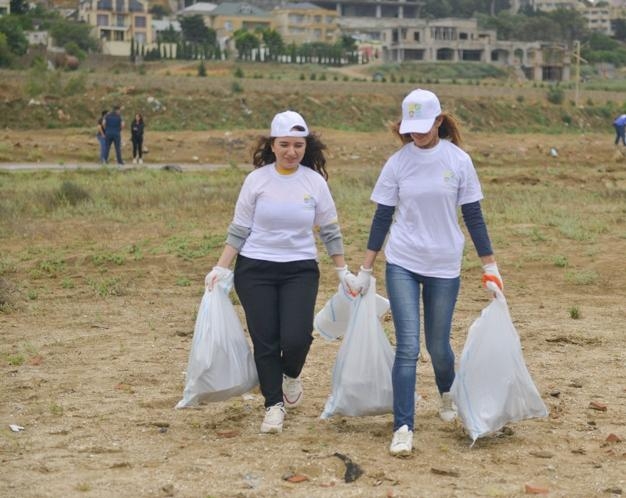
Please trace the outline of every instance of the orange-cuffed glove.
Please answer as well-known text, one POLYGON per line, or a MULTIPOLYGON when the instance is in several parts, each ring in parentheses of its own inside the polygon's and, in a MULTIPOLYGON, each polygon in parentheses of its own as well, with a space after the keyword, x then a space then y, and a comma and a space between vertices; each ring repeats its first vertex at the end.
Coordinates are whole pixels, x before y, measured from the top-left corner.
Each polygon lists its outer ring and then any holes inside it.
POLYGON ((484 288, 490 291, 487 285, 488 282, 492 282, 497 285, 500 290, 503 291, 503 281, 501 276, 499 272, 497 264, 495 263, 489 263, 482 266, 483 270, 482 282, 484 288))

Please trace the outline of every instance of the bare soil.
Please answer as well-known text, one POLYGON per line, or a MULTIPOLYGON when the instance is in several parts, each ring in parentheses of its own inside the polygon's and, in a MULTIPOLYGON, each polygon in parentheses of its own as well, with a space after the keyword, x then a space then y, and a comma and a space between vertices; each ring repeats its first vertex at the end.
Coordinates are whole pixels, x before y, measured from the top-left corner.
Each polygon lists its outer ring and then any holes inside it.
MULTIPOLYGON (((505 194, 507 187, 540 183, 542 168, 556 170, 562 188, 603 186, 598 191, 621 200, 621 208, 606 214, 618 228, 601 234, 593 241, 551 240, 535 244, 527 237, 497 250, 511 313, 521 338, 527 366, 550 412, 547 418, 510 424, 504 432, 478 440, 473 448, 460 423, 443 423, 437 416, 437 398, 431 365, 425 354, 418 368, 418 402, 413 456, 402 460, 388 455, 392 416, 319 418, 331 388, 332 367, 340 344, 316 337, 302 375, 305 391, 304 405, 288 413, 282 435, 259 435, 263 409, 259 392, 190 410, 173 409, 182 395, 186 365, 203 278, 214 258, 202 266, 173 258, 146 257, 127 268, 128 290, 124 295, 101 298, 83 288, 67 289, 42 283, 37 301, 20 295, 19 283, 29 281, 29 266, 18 262, 9 280, 15 283, 16 309, 0 314, 0 400, 0 496, 13 497, 323 497, 513 497, 534 494, 555 497, 621 496, 626 490, 626 338, 625 208, 626 172, 624 158, 607 135, 561 136, 477 134, 465 137, 479 169, 483 158, 490 160, 489 189, 505 194), (549 258, 554 254, 566 254, 572 267, 587 261, 599 277, 588 285, 575 285, 549 258), (355 482, 345 482, 346 465, 334 453, 346 455, 365 472, 355 482), (175 286, 175 274, 184 271, 197 276, 190 287, 175 286), (18 353, 26 360, 19 365, 9 360, 18 353), (25 428, 12 433, 9 423, 25 428), (293 475, 302 476, 301 482, 289 482, 293 475), (558 157, 550 157, 551 147, 558 149, 558 157)), ((148 133, 146 163, 246 164, 249 144, 257 130, 237 132, 148 133)), ((26 224, 16 236, 0 238, 11 256, 35 248, 58 247, 80 237, 121 246, 155 233, 119 230, 119 225, 73 226, 50 219, 34 225, 26 224)), ((12 144, 12 162, 31 162, 24 151, 43 150, 41 161, 69 164, 78 157, 72 152, 97 145, 90 132, 56 131, 2 132, 4 142, 12 144)), ((354 134, 326 131, 332 169, 381 162, 395 146, 386 134, 354 134)), ((489 300, 479 286, 477 268, 465 272, 453 330, 453 347, 459 358, 469 326, 489 300)), ((528 227, 507 226, 496 239, 515 238, 528 227)), ((320 291, 318 307, 331 296, 335 280, 320 291)), ((583 217, 597 208, 592 205, 575 205, 583 217)), ((353 262, 360 260, 362 247, 349 247, 353 262)))

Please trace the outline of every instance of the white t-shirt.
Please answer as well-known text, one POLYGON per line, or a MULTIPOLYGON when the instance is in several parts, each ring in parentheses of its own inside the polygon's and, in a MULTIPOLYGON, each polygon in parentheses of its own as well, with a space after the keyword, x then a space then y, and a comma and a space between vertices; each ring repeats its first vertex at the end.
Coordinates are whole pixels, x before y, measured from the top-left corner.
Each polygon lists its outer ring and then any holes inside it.
POLYGON ((273 163, 251 171, 245 179, 238 197, 233 220, 234 224, 250 228, 251 232, 241 249, 240 254, 250 258, 276 262, 283 262, 317 259, 317 250, 314 232, 314 226, 323 226, 337 221, 337 214, 335 205, 326 181, 320 174, 310 168, 300 165, 297 171, 288 175, 282 175, 277 172, 273 163))
POLYGON ((395 216, 384 251, 388 262, 425 276, 444 278, 453 278, 460 275, 464 238, 459 225, 457 207, 463 204, 479 201, 483 197, 479 181, 470 156, 458 147, 446 140, 440 140, 436 146, 430 149, 420 149, 411 142, 405 145, 390 157, 383 168, 370 198, 377 203, 396 207, 395 216))

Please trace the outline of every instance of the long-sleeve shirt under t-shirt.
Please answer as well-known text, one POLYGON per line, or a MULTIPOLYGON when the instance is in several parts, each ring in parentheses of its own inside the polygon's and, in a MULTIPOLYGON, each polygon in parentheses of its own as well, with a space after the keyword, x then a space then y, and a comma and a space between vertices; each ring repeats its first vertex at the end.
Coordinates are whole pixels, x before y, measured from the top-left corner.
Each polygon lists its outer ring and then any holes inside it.
POLYGON ((405 145, 391 156, 383 168, 370 198, 376 203, 395 207, 395 221, 392 225, 385 249, 386 260, 421 275, 443 278, 455 278, 460 274, 464 237, 458 222, 457 207, 478 201, 483 197, 481 187, 470 156, 464 151, 447 140, 442 140, 432 149, 420 149, 411 142, 405 145))

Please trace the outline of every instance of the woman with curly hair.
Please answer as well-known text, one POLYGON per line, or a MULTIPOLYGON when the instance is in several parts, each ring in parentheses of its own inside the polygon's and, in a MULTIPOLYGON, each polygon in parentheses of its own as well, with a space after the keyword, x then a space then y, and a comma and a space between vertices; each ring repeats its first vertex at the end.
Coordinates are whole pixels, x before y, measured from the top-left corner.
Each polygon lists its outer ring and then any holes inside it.
POLYGON ((323 152, 326 147, 315 134, 311 133, 303 117, 291 110, 276 114, 271 123, 269 136, 260 138, 253 153, 254 170, 247 176, 240 191, 224 249, 215 266, 204 281, 210 291, 220 281, 231 277, 230 266, 234 260, 234 287, 245 312, 248 328, 252 341, 261 392, 265 400, 265 414, 260 429, 262 433, 282 432, 286 408, 294 408, 302 402, 303 390, 300 375, 312 342, 314 310, 319 284, 319 274, 315 232, 319 228, 319 235, 335 265, 340 282, 350 291, 349 282, 357 278, 348 271, 344 258, 343 242, 334 201, 327 184, 326 160, 323 152))

